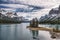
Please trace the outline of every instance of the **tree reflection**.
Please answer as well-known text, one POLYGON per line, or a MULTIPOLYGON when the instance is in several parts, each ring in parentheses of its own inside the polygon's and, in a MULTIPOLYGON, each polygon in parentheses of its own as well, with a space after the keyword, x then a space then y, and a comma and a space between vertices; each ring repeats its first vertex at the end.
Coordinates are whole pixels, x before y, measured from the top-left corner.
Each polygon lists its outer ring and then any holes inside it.
POLYGON ((31 31, 33 38, 33 39, 37 39, 38 37, 38 30, 31 30, 31 31))
POLYGON ((59 26, 57 23, 55 27, 54 25, 52 32, 51 30, 51 38, 55 39, 53 38, 59 38, 60 35, 59 26))

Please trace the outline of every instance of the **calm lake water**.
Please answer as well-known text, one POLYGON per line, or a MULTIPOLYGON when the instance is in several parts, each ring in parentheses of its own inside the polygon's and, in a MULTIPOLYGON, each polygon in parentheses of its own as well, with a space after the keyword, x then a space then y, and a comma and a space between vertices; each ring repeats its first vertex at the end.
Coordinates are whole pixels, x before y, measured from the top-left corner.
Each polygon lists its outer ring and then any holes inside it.
MULTIPOLYGON (((27 28, 25 27, 29 26, 29 23, 23 23, 19 24, 0 24, 0 40, 54 40, 49 36, 51 36, 49 32, 47 31, 34 31, 30 30, 27 28)), ((45 24, 41 24, 38 26, 45 27, 54 27, 58 25, 45 24)), ((59 24, 58 26, 60 26, 59 24)))

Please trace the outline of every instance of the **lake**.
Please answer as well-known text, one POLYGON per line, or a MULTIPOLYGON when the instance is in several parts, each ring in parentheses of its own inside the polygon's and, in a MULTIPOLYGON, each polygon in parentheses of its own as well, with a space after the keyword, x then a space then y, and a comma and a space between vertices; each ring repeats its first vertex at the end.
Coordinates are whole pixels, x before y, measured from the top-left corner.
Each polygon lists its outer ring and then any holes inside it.
MULTIPOLYGON (((50 33, 47 31, 40 31, 42 30, 38 31, 34 31, 30 30, 27 28, 25 27, 29 26, 29 23, 23 23, 19 24, 0 24, 0 40, 55 40, 53 39, 52 39, 50 33)), ((54 27, 58 25, 54 24, 41 24, 38 26, 45 27, 54 27)), ((59 24, 58 26, 60 26, 59 24)), ((60 39, 59 38, 59 40, 60 40, 60 39)))

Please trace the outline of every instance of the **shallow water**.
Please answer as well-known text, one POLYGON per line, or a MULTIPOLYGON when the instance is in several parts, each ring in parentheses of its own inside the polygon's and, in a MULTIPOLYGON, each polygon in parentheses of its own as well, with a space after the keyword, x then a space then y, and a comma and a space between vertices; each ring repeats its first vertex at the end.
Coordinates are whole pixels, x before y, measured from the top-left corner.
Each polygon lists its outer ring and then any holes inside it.
MULTIPOLYGON (((29 26, 29 23, 22 23, 20 24, 0 24, 0 40, 53 40, 53 39, 49 37, 51 36, 50 33, 47 31, 34 31, 30 30, 27 28, 25 27, 29 26)), ((38 26, 45 27, 53 27, 54 26, 55 27, 57 25, 45 24, 41 24, 38 26)), ((60 25, 59 24, 59 26, 60 26, 60 25)))

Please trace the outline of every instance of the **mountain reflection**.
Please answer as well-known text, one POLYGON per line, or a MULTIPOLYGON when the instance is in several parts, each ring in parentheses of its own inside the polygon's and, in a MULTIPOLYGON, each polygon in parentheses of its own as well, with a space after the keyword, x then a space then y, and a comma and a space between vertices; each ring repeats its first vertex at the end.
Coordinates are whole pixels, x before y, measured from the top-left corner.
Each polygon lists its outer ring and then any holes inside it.
MULTIPOLYGON (((17 33, 18 28, 17 30, 17 24, 13 25, 0 25, 0 40, 18 40, 16 39, 20 40, 18 37, 18 31, 17 33)), ((19 33, 19 35, 20 35, 20 34, 19 33)))
MULTIPOLYGON (((29 23, 23 23, 19 24, 0 24, 0 40, 53 40, 49 37, 52 36, 47 32, 43 31, 31 30, 30 30, 27 28, 25 27, 29 26, 29 23)), ((52 25, 54 24, 50 25, 52 24, 40 24, 41 27, 45 26, 43 27, 54 27, 54 29, 57 25, 52 25)), ((60 30, 60 25, 59 26, 58 24, 59 28, 60 30)))

